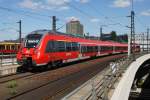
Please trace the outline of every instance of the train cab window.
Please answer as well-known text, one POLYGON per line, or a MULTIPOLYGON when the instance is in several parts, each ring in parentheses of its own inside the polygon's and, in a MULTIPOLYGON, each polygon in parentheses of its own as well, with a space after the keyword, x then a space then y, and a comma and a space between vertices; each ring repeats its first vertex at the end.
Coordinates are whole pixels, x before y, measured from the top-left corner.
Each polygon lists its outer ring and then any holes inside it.
POLYGON ((36 47, 36 46, 39 42, 42 37, 42 34, 38 34, 34 33, 36 34, 30 34, 26 36, 24 43, 26 48, 32 48, 36 47))
POLYGON ((66 42, 66 51, 72 51, 72 49, 71 42, 66 42))

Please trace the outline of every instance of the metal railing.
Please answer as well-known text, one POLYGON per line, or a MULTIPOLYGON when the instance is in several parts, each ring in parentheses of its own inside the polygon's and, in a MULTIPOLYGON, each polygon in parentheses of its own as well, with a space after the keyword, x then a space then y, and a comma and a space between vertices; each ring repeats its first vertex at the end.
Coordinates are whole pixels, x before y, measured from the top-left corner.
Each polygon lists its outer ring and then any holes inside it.
POLYGON ((6 54, 0 53, 0 67, 7 66, 5 65, 9 66, 7 65, 13 65, 17 64, 16 55, 17 54, 13 54, 9 53, 11 54, 6 54))
MULTIPOLYGON (((82 89, 87 93, 83 93, 85 94, 81 96, 77 96, 78 98, 78 100, 98 100, 96 99, 101 100, 108 100, 109 95, 110 91, 110 90, 114 89, 114 85, 118 82, 117 81, 122 75, 128 67, 134 60, 134 58, 131 54, 130 58, 125 57, 115 62, 111 62, 107 68, 103 71, 104 73, 101 72, 85 83, 81 86, 79 87, 68 95, 63 98, 62 100, 69 100, 73 99, 73 95, 74 97, 76 93, 77 94, 82 89), (85 90, 82 88, 86 88, 86 90, 85 90), (88 87, 88 91, 87 89, 88 87)), ((146 54, 145 51, 144 53, 136 54, 135 57, 136 58, 140 57, 141 55, 146 54)))

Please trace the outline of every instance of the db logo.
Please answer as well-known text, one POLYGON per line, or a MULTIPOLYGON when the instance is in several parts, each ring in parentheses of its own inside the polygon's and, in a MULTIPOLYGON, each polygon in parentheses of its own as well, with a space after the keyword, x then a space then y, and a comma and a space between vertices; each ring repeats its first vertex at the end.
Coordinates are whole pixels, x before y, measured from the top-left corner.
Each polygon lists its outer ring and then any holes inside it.
POLYGON ((29 53, 31 51, 27 50, 26 53, 29 53))
POLYGON ((70 53, 66 53, 66 56, 70 56, 72 54, 70 53))

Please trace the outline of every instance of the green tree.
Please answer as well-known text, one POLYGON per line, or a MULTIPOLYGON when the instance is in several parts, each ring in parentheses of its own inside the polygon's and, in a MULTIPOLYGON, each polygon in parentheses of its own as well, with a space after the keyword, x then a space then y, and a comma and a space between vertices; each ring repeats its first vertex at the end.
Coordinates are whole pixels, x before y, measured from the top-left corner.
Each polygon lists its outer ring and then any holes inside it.
POLYGON ((116 31, 113 31, 110 33, 112 37, 112 41, 117 41, 117 38, 116 31))

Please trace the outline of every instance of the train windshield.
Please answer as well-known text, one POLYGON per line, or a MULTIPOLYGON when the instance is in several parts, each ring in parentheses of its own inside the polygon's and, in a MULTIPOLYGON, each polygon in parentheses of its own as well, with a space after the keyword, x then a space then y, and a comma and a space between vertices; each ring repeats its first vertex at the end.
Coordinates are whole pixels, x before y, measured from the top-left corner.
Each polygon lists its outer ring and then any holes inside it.
POLYGON ((27 35, 27 37, 25 39, 25 44, 23 45, 27 48, 32 48, 36 47, 42 37, 42 34, 31 34, 27 35))

